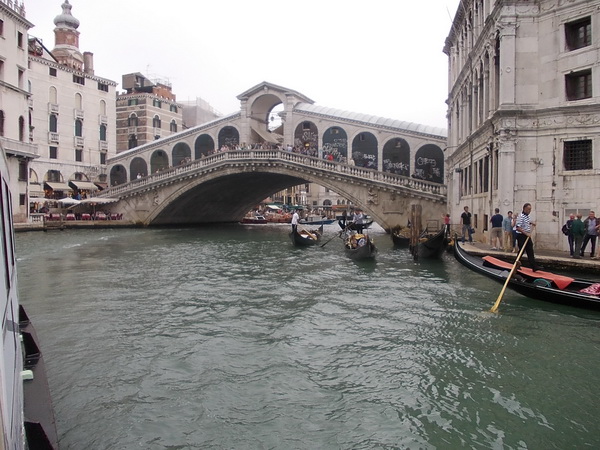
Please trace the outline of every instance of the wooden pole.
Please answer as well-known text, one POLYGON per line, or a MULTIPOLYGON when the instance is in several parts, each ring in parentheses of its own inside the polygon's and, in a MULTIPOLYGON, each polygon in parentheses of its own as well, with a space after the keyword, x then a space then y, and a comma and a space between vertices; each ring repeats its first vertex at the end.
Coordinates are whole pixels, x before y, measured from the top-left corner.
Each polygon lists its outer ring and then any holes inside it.
POLYGON ((420 204, 412 204, 411 207, 411 218, 410 241, 410 249, 412 254, 415 261, 418 260, 418 250, 419 240, 421 232, 421 228, 422 207, 420 204))

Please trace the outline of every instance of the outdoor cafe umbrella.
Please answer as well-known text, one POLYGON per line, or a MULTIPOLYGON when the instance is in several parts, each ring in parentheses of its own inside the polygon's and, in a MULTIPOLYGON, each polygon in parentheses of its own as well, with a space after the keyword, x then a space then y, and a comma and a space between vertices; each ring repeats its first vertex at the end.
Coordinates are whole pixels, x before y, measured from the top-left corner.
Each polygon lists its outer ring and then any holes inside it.
POLYGON ((63 204, 64 205, 76 205, 80 203, 80 201, 76 199, 69 197, 68 197, 61 199, 57 200, 58 202, 63 204))

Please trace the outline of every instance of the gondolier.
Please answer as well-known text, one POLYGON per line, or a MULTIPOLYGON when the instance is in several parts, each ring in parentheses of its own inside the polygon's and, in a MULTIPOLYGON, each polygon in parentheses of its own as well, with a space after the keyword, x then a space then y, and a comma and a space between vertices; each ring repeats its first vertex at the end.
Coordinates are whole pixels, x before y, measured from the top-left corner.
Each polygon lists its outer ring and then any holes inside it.
POLYGON ((525 250, 530 266, 534 272, 540 270, 535 261, 533 242, 531 238, 532 229, 536 224, 531 219, 529 215, 531 211, 532 207, 530 203, 524 203, 522 212, 518 216, 516 222, 517 241, 520 249, 525 245, 525 250))
POLYGON ((294 233, 297 231, 297 227, 299 219, 299 214, 298 216, 297 210, 295 210, 292 216, 291 223, 292 229, 292 233, 294 233))

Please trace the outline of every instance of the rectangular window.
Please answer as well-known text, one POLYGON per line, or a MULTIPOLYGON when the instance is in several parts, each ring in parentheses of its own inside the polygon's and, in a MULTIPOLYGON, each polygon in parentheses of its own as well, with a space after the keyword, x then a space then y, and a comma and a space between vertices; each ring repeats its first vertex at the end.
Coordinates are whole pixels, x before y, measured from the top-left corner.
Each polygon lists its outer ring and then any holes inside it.
POLYGON ((591 69, 570 73, 565 76, 566 90, 566 96, 568 101, 578 100, 592 97, 592 73, 591 69))
POLYGON ((24 194, 19 194, 19 204, 20 206, 24 206, 26 203, 26 195, 24 194))
POLYGON ((567 50, 571 51, 591 45, 591 17, 587 17, 570 23, 565 24, 565 39, 567 50))
POLYGON ((80 75, 73 74, 73 82, 81 85, 85 85, 85 78, 82 76, 78 76, 80 75))
POLYGON ((98 82, 98 90, 99 90, 103 91, 108 92, 109 89, 108 84, 106 84, 98 82))
POLYGON ((57 76, 57 69, 55 68, 50 67, 49 70, 49 75, 55 77, 57 76))
POLYGON ((128 106, 133 106, 138 105, 138 99, 129 99, 128 102, 128 106))
POLYGON ((100 155, 100 164, 104 165, 106 164, 107 154, 105 152, 101 152, 100 155))
POLYGON ((19 160, 19 181, 27 181, 27 175, 28 171, 27 170, 28 166, 27 161, 23 160, 19 160))
POLYGON ((154 99, 153 102, 153 106, 159 108, 161 108, 161 104, 162 104, 160 100, 154 99))
POLYGON ((564 142, 564 153, 563 158, 565 170, 588 170, 593 168, 592 153, 592 140, 579 140, 577 141, 568 141, 564 142))
POLYGON ((17 44, 19 48, 23 48, 23 33, 19 32, 17 32, 17 44))
POLYGON ((4 22, 1 18, 0 20, 0 36, 3 36, 4 34, 4 22))
POLYGON ((76 149, 75 152, 75 161, 80 162, 84 161, 83 160, 83 151, 80 149, 76 149))
POLYGON ((52 159, 57 159, 58 157, 57 155, 58 151, 58 147, 54 146, 50 146, 49 149, 49 158, 52 159))
POLYGON ((24 70, 20 69, 18 69, 18 87, 21 89, 25 88, 24 87, 24 70))
POLYGON ((0 60, 0 80, 3 80, 4 78, 4 60, 0 60))
POLYGON ((170 105, 170 111, 173 112, 177 113, 178 110, 176 105, 170 105))

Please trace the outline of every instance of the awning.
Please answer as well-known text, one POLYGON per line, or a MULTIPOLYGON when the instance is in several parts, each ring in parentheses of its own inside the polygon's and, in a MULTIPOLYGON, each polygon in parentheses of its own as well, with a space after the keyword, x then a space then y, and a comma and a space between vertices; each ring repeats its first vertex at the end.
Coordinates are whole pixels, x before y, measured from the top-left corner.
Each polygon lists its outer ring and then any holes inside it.
POLYGON ((57 200, 57 201, 65 205, 75 205, 80 203, 80 201, 79 200, 68 197, 60 199, 57 200))
POLYGON ((267 208, 275 210, 281 210, 282 208, 276 205, 267 205, 267 208))
POLYGON ((66 184, 57 182, 45 182, 45 189, 50 189, 56 191, 72 191, 71 187, 66 184))
POLYGON ((279 142, 271 133, 264 130, 258 129, 254 127, 251 127, 253 131, 261 137, 265 142, 274 143, 279 143, 279 142))
POLYGON ((107 189, 108 187, 108 183, 97 182, 93 183, 101 190, 107 189))
POLYGON ((43 203, 47 201, 51 201, 51 199, 44 198, 40 197, 30 197, 29 200, 30 203, 43 203))
POLYGON ((73 189, 82 190, 98 190, 98 188, 95 184, 91 182, 75 180, 71 180, 70 182, 69 180, 69 184, 73 189))

